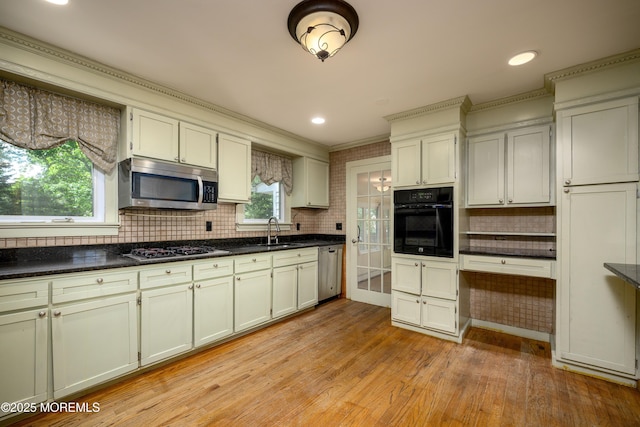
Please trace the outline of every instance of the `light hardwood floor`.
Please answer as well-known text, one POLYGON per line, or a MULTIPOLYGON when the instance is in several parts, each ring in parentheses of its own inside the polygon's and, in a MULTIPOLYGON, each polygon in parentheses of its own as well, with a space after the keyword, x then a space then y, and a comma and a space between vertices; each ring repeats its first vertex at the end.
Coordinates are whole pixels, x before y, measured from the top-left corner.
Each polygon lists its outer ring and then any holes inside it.
POLYGON ((275 426, 413 426, 466 425, 489 426, 640 426, 640 392, 635 389, 552 368, 549 344, 473 328, 460 345, 390 326, 390 309, 339 299, 322 305, 313 311, 85 396, 74 401, 100 404, 100 412, 91 414, 71 413, 38 415, 17 424, 39 426, 139 426, 174 425, 275 426))

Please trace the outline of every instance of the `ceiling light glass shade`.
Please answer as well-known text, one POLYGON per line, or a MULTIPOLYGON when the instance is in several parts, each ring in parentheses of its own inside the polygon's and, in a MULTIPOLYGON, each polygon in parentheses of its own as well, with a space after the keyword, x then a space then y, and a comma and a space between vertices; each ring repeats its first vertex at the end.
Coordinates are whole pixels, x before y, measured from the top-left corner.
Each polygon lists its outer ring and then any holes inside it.
POLYGON ((355 35, 359 24, 357 14, 351 5, 341 0, 304 0, 293 8, 288 19, 288 28, 291 35, 304 49, 318 58, 322 61, 334 55, 355 35))

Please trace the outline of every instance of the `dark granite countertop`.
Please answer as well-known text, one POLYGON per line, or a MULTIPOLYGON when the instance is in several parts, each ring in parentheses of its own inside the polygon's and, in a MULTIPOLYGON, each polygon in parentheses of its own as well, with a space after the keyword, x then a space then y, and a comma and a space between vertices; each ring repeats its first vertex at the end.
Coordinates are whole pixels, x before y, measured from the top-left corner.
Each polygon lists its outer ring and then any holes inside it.
POLYGON ((284 236, 280 237, 280 243, 291 243, 295 246, 280 246, 268 247, 264 245, 264 238, 230 239, 220 239, 201 241, 141 242, 129 244, 97 245, 89 245, 4 249, 0 250, 0 280, 40 276, 52 274, 57 274, 156 264, 215 257, 277 251, 304 247, 323 246, 335 244, 343 244, 345 240, 345 235, 304 235, 300 236, 284 236), (196 246, 211 246, 229 251, 229 254, 192 257, 175 257, 138 261, 123 255, 138 247, 156 247, 179 246, 183 245, 196 246))
POLYGON ((604 263, 604 267, 628 283, 633 286, 638 290, 640 290, 640 265, 634 264, 604 263))
POLYGON ((556 260, 556 250, 540 250, 530 249, 508 248, 471 247, 466 247, 464 248, 460 248, 459 253, 462 254, 474 255, 491 256, 504 256, 522 258, 527 258, 556 260))

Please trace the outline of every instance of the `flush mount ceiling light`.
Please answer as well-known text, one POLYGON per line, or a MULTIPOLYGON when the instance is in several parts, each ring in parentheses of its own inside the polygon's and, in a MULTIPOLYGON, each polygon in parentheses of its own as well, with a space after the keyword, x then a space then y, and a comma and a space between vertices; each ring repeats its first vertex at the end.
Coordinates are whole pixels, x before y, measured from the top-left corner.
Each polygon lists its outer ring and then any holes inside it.
POLYGON ((537 55, 537 51, 527 51, 516 55, 509 59, 508 64, 512 66, 515 66, 522 65, 529 62, 534 59, 537 55))
POLYGON ((357 31, 359 23, 358 16, 354 8, 344 0, 304 0, 295 6, 290 13, 288 19, 288 28, 291 35, 305 50, 314 55, 322 61, 334 55, 354 36, 357 31))
POLYGON ((325 119, 322 117, 315 117, 311 119, 311 122, 315 124, 323 124, 325 123, 325 119))

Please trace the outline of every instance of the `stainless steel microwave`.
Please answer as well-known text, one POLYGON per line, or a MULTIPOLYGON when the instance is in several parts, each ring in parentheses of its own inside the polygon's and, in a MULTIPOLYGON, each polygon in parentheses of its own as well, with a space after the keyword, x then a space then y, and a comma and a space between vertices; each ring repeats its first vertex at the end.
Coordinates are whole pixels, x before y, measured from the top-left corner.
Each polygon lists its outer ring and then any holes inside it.
POLYGON ((217 206, 218 188, 217 172, 214 170, 164 162, 150 159, 136 158, 130 158, 120 162, 118 166, 118 209, 134 207, 139 208, 159 208, 201 210, 215 209, 217 206))

